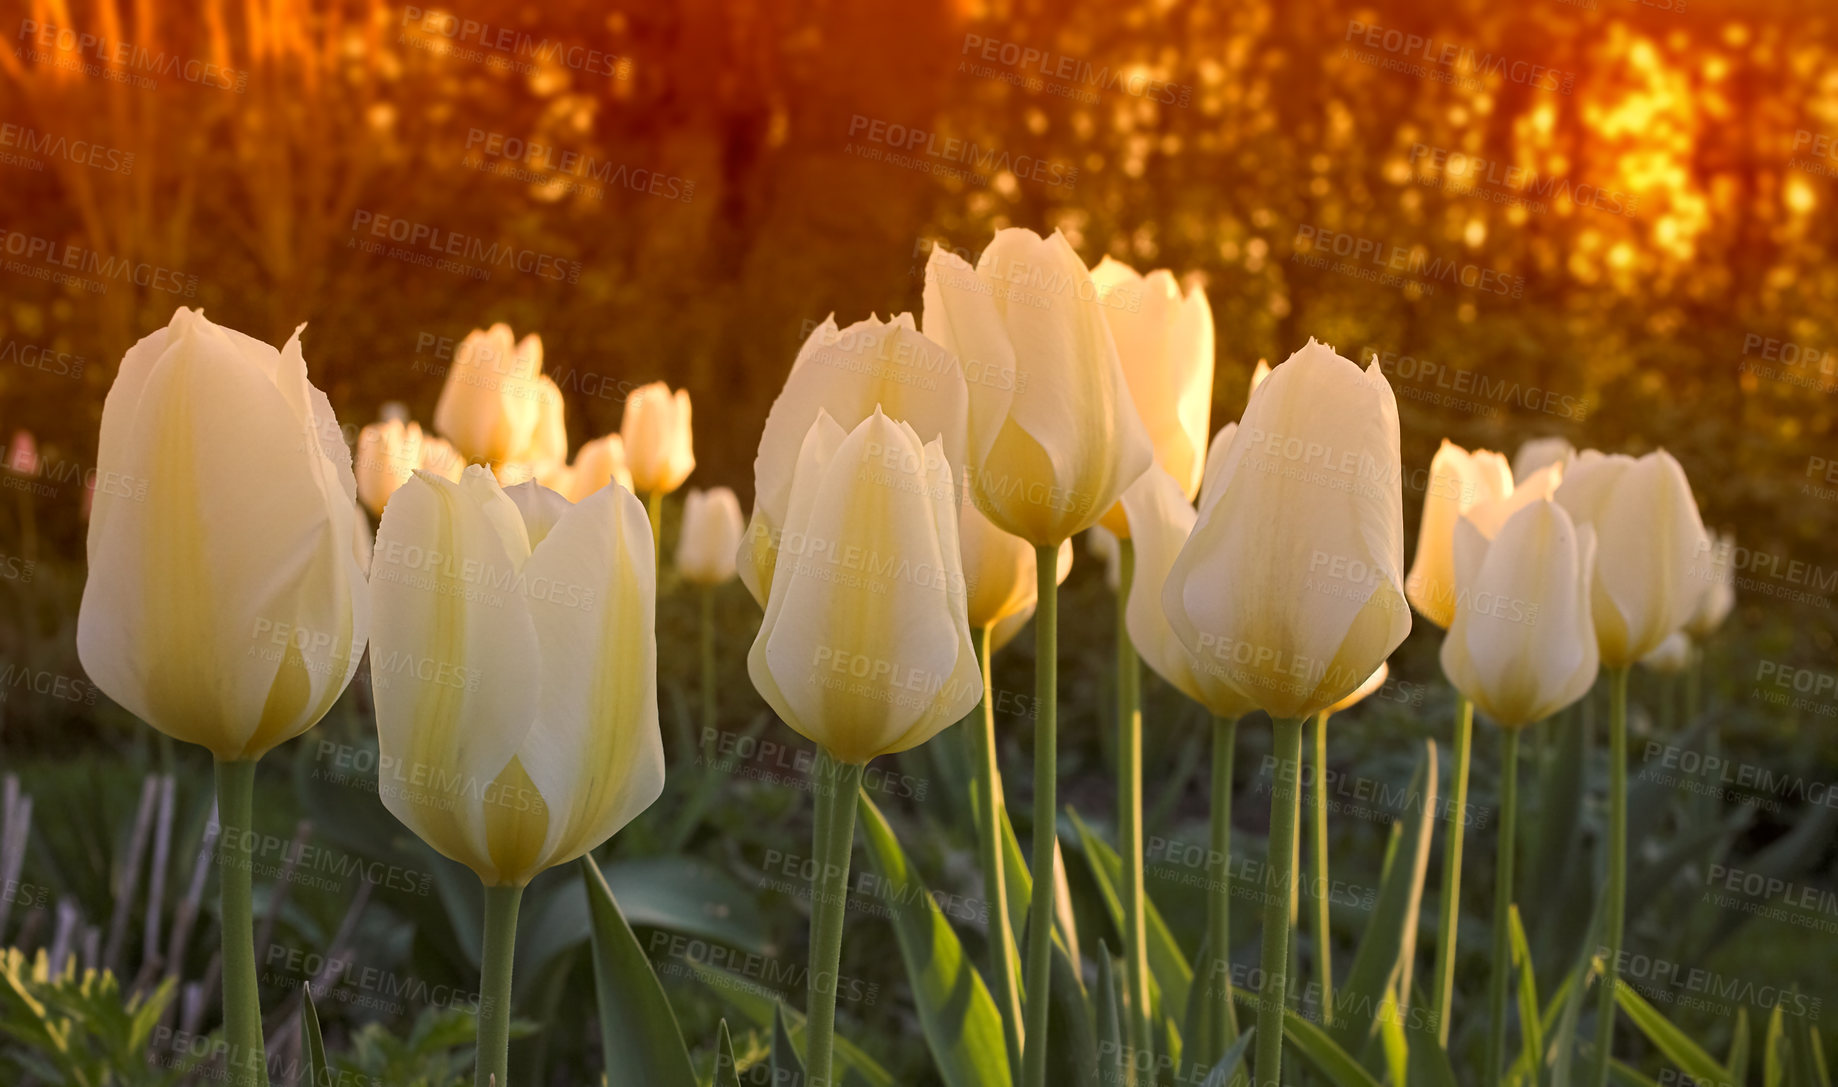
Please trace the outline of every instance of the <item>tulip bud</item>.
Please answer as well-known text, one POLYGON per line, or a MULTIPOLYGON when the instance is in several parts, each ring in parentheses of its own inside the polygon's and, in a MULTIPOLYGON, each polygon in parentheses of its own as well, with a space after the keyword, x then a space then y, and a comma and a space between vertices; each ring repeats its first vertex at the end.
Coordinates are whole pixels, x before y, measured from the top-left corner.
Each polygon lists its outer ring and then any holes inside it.
POLYGON ((1250 393, 1255 393, 1259 386, 1267 379, 1271 372, 1271 368, 1266 359, 1260 358, 1255 366, 1250 381, 1247 399, 1250 393))
MULTIPOLYGON (((1599 667, 1589 587, 1596 554, 1595 535, 1587 525, 1576 524, 1562 505, 1541 496, 1505 517, 1465 515, 1456 525, 1454 541, 1457 605, 1441 650, 1442 667, 1454 686, 1500 727, 1515 728, 1540 721, 1584 696, 1594 683, 1599 667), (1482 525, 1498 523, 1491 535, 1482 525)), ((1486 504, 1497 508, 1513 501, 1509 498, 1486 504)))
POLYGON ((576 453, 574 463, 567 476, 567 485, 560 489, 573 501, 579 501, 608 484, 615 483, 628 490, 633 490, 633 480, 626 463, 624 444, 620 434, 614 433, 586 443, 576 453))
POLYGON ((625 401, 621 433, 628 466, 637 494, 671 493, 679 488, 696 466, 692 438, 690 397, 686 390, 678 389, 673 395, 665 383, 659 381, 634 389, 625 401))
POLYGON ((1690 666, 1693 655, 1692 639, 1682 630, 1669 636, 1655 649, 1640 659, 1639 663, 1649 670, 1660 674, 1671 675, 1682 673, 1690 666))
POLYGON ((456 484, 424 472, 399 489, 382 517, 371 583, 376 622, 370 658, 379 732, 382 800, 394 815, 438 852, 473 869, 487 886, 523 886, 539 872, 586 854, 650 805, 662 791, 664 767, 656 704, 653 555, 648 515, 630 491, 608 487, 573 505, 531 483, 506 493, 485 468, 474 466, 456 484))
POLYGON ((1455 602, 1452 550, 1455 524, 1463 512, 1479 503, 1506 497, 1514 489, 1511 472, 1503 455, 1483 450, 1468 451, 1444 439, 1432 461, 1423 506, 1416 554, 1405 583, 1407 597, 1419 613, 1443 629, 1451 622, 1455 602))
POLYGON ((1515 482, 1521 482, 1534 473, 1553 465, 1567 467, 1575 460, 1576 450, 1568 441, 1560 437, 1533 438, 1523 443, 1515 454, 1512 463, 1512 472, 1515 482))
POLYGON ((1114 593, 1121 589, 1121 551, 1117 536, 1100 523, 1091 527, 1085 532, 1087 550, 1094 557, 1105 563, 1105 585, 1114 593))
POLYGON ((1198 516, 1177 482, 1158 466, 1147 471, 1122 498, 1132 524, 1135 553, 1134 575, 1124 621, 1141 661, 1216 717, 1234 720, 1256 708, 1256 702, 1233 686, 1224 669, 1194 655, 1175 633, 1162 604, 1169 573, 1189 537, 1198 516))
POLYGON ((325 395, 309 382, 297 330, 280 351, 181 307, 168 324, 127 351, 104 405, 97 461, 98 487, 88 531, 88 575, 78 621, 77 645, 85 671, 103 692, 161 732, 208 748, 220 760, 251 760, 308 729, 330 709, 353 675, 369 634, 370 613, 356 547, 358 513, 350 453, 325 395))
MULTIPOLYGON (((910 314, 899 314, 887 323, 871 317, 840 331, 829 317, 803 343, 782 390, 768 414, 754 463, 755 501, 739 566, 739 577, 762 607, 768 600, 780 532, 784 525, 794 469, 807 434, 821 412, 848 431, 878 410, 910 423, 920 435, 939 438, 954 481, 963 479, 968 399, 964 372, 955 354, 917 332, 910 314)), ((978 373, 986 380, 1012 380, 1012 374, 978 373)))
MULTIPOLYGON (((968 501, 961 502, 958 512, 960 550, 966 585, 968 621, 973 632, 991 628, 990 651, 998 650, 1018 633, 1034 613, 1038 600, 1037 560, 1033 546, 997 528, 968 501)), ((1071 540, 1061 543, 1056 562, 1056 583, 1063 584, 1073 564, 1071 540)))
MULTIPOLYGON (((1129 266, 1107 256, 1089 273, 1103 303, 1101 309, 1112 334, 1131 397, 1152 445, 1155 462, 1179 483, 1190 500, 1199 488, 1206 451, 1214 364, 1214 327, 1205 292, 1195 287, 1184 296, 1171 272, 1159 269, 1144 277, 1129 266)), ((1115 531, 1129 532, 1120 504, 1106 514, 1107 527, 1115 531)))
POLYGON ((712 586, 724 583, 736 575, 736 555, 742 541, 743 525, 738 500, 733 491, 725 486, 706 490, 692 489, 686 498, 675 560, 679 572, 685 581, 712 586))
POLYGON ((982 696, 981 675, 970 637, 956 523, 957 496, 940 440, 923 443, 910 425, 877 412, 846 434, 826 412, 820 412, 800 450, 764 620, 748 659, 754 686, 787 724, 844 762, 857 763, 916 746, 964 716, 982 696))
POLYGON ((1706 536, 1684 472, 1671 455, 1662 449, 1636 459, 1623 454, 1605 455, 1593 450, 1583 452, 1567 471, 1555 497, 1577 523, 1594 528, 1597 551, 1591 606, 1603 666, 1623 669, 1649 653, 1693 616, 1704 582, 1690 572, 1706 536))
POLYGON ((539 378, 542 359, 540 339, 531 333, 519 345, 507 325, 500 324, 470 333, 455 352, 434 412, 434 425, 466 458, 495 465, 516 458, 528 452, 533 431, 541 417, 545 395, 539 378))
POLYGON ((926 270, 924 332, 957 354, 968 374, 1007 374, 1012 381, 970 381, 969 444, 970 484, 975 503, 996 526, 1037 546, 1054 546, 1097 522, 1154 459, 1137 413, 1098 294, 1083 263, 1060 232, 1045 239, 1023 228, 1001 229, 974 268, 942 247, 934 247, 926 270))
POLYGON ((392 419, 364 427, 360 433, 353 467, 359 498, 372 513, 380 515, 389 497, 422 463, 423 434, 417 424, 392 419))
POLYGON ((1313 340, 1272 373, 1251 400, 1220 464, 1220 481, 1168 575, 1162 604, 1176 635, 1199 660, 1277 719, 1302 719, 1327 708, 1361 685, 1407 635, 1411 622, 1402 587, 1402 521, 1399 428, 1395 399, 1376 362, 1364 370, 1313 340))
POLYGON ((1733 609, 1735 598, 1734 573, 1734 538, 1728 534, 1720 534, 1703 540, 1693 572, 1705 583, 1698 603, 1686 625, 1687 632, 1699 642, 1706 640, 1721 626, 1733 609))
POLYGON ((1362 701, 1383 686, 1388 676, 1388 665, 1382 662, 1378 667, 1360 686, 1327 709, 1328 714, 1338 713, 1348 709, 1362 701))
POLYGON ((559 387, 548 376, 539 376, 531 389, 537 405, 535 420, 531 430, 509 459, 535 465, 566 461, 568 444, 565 421, 564 403, 559 387))
POLYGON ((424 432, 421 441, 419 468, 455 482, 459 480, 467 464, 466 459, 447 441, 424 432))

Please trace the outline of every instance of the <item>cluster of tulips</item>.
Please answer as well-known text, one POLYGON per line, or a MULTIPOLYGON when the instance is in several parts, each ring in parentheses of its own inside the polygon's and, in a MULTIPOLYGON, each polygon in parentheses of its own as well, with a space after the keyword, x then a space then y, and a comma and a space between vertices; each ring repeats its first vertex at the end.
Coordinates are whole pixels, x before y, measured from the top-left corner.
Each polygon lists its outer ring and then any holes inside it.
MULTIPOLYGON (((1213 715, 1213 846, 1201 1023, 1184 1050, 1203 1069, 1241 1041, 1228 977, 1231 766, 1237 721, 1257 709, 1272 719, 1276 767, 1264 887, 1253 1081, 1278 1082, 1289 986, 1304 727, 1321 757, 1329 715, 1377 688, 1416 611, 1443 629, 1442 666, 1457 691, 1455 805, 1464 804, 1473 709, 1504 730, 1505 771, 1496 910, 1510 906, 1518 733, 1584 696, 1604 667, 1613 679, 1606 995, 1613 988, 1625 894, 1626 678, 1630 665, 1717 626, 1732 596, 1679 465, 1663 451, 1637 458, 1530 442, 1517 461, 1444 443, 1430 467, 1414 564, 1405 576, 1399 413, 1385 377, 1312 340, 1279 367, 1260 366, 1242 419, 1210 433, 1215 331, 1204 293, 1108 259, 1089 270, 1065 238, 1003 229, 973 265, 938 247, 926 267, 923 315, 818 327, 800 351, 760 436, 750 521, 726 488, 689 495, 676 563, 685 580, 715 585, 737 574, 765 611, 746 663, 761 697, 818 750, 805 1067, 811 1083, 834 1084, 836 985, 861 775, 871 759, 917 747, 961 720, 976 755, 972 798, 991 927, 987 971, 1014 1083, 1046 1083, 1055 903, 1057 589, 1072 563, 1071 536, 1091 529, 1109 543, 1118 601, 1118 844, 1123 872, 1124 1033, 1140 1067, 1155 1046, 1143 884, 1140 660, 1213 715), (1036 641, 1032 886, 1025 932, 1008 925, 1004 798, 988 691, 991 657, 1033 618, 1036 641)), ((380 752, 405 770, 380 790, 387 809, 433 848, 477 872, 486 899, 477 1083, 505 1083, 511 954, 520 892, 540 872, 588 854, 660 797, 665 769, 656 702, 656 555, 660 504, 694 470, 688 397, 656 383, 630 392, 620 432, 584 443, 569 462, 560 391, 542 372, 541 342, 498 326, 468 336, 448 371, 430 435, 397 412, 360 433, 354 458, 325 396, 308 381, 298 330, 279 351, 185 309, 125 355, 104 409, 98 467, 146 482, 144 496, 96 495, 78 640, 84 667, 103 691, 153 726, 214 753, 221 819, 225 1039, 241 1053, 262 1053, 245 855, 256 760, 323 717, 369 652, 380 752)), ((1432 1010, 1446 1042, 1462 842, 1449 838, 1432 1010)), ((1501 1071, 1507 927, 1496 923, 1488 1081, 1501 1071)), ((1596 1083, 1606 1075, 1614 1003, 1603 996, 1596 1083)))

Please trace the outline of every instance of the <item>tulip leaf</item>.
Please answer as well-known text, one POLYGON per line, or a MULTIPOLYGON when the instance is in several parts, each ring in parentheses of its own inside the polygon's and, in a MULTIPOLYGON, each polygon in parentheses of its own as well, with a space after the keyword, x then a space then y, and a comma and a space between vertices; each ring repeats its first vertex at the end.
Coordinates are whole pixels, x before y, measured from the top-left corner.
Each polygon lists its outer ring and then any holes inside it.
POLYGON ((1787 1060, 1787 1042, 1781 1005, 1777 1002, 1772 1011, 1763 1043, 1764 1070, 1763 1075, 1763 1087, 1782 1087, 1787 1060))
POLYGON ((1623 1087, 1659 1087, 1655 1081, 1641 1074, 1630 1066, 1618 1060, 1611 1059, 1609 1065, 1610 1081, 1623 1087))
POLYGON ((1200 1087, 1226 1087, 1238 1070, 1252 1040, 1255 1029, 1254 1027, 1242 1032, 1227 1049, 1202 1082, 1200 1087))
POLYGON ((772 1027, 772 1040, 770 1049, 771 1081, 776 1087, 804 1087, 806 1080, 805 1068, 793 1042, 786 1024, 788 1010, 782 1002, 775 1004, 772 1027))
POLYGON ((1540 1016, 1541 1008, 1536 989, 1535 969, 1517 905, 1509 905, 1511 957, 1518 972, 1518 1015, 1522 1036, 1523 1067, 1534 1086, 1539 1080, 1543 1042, 1542 1024, 1540 1016))
MULTIPOLYGON (((1598 897, 1594 888, 1594 867, 1576 862, 1583 852, 1581 818, 1587 766, 1586 731, 1581 707, 1551 722, 1556 735, 1555 752, 1539 778, 1535 852, 1522 883, 1526 892, 1518 897, 1528 906, 1527 915, 1535 919, 1542 948, 1571 948, 1580 944, 1588 910, 1598 897)), ((1547 960, 1542 964, 1547 971, 1561 970, 1562 966, 1547 960)))
MULTIPOLYGON (((1152 987, 1151 1000, 1160 1009, 1182 1009, 1186 1007, 1193 978, 1192 969, 1146 891, 1142 900, 1152 987)), ((1069 808, 1068 812, 1082 849, 1116 931, 1123 932, 1125 924, 1119 888, 1122 882, 1122 862, 1117 853, 1097 836, 1076 812, 1069 808)))
POLYGON ((619 907, 599 867, 588 855, 579 861, 592 915, 591 937, 593 969, 608 1087, 697 1087, 697 1080, 676 1017, 650 962, 619 907))
POLYGON ((1735 1023, 1730 1051, 1724 1066, 1729 1069, 1735 1082, 1741 1083, 1746 1081, 1749 1066, 1750 1032, 1750 1025, 1746 1007, 1739 1006, 1735 1023))
POLYGON ((1459 1087, 1448 1054, 1442 1046, 1438 1032, 1434 1005, 1419 991, 1415 1001, 1401 1011, 1409 1048, 1408 1078, 1403 1082, 1413 1087, 1459 1087))
POLYGON ((1616 1004, 1669 1061, 1694 1079, 1714 1083, 1728 1082, 1731 1077, 1727 1070, 1636 992, 1633 986, 1624 983, 1614 986, 1616 1004))
POLYGON ((332 1082, 320 1025, 311 993, 311 985, 302 985, 302 1000, 300 1008, 300 1022, 306 1083, 315 1087, 320 1084, 332 1082))
POLYGON ((1111 955, 1104 941, 1100 939, 1097 966, 1096 1034, 1101 1082, 1108 1084, 1127 1084, 1126 1044, 1123 1037, 1121 1007, 1111 955))
MULTIPOLYGON (((772 1030, 777 1016, 782 1014, 788 1039, 794 1041, 804 1036, 805 1016, 761 991, 758 983, 704 963, 692 961, 687 965, 699 981, 721 995, 759 1029, 772 1030)), ((844 1036, 835 1037, 835 1059, 839 1069, 851 1069, 869 1087, 893 1087, 895 1080, 880 1064, 844 1036)))
POLYGON ((1197 969, 1189 994, 1181 1031, 1184 1047, 1182 1057, 1183 1071, 1180 1082, 1192 1082, 1200 1078, 1208 1061, 1214 1060, 1240 1037, 1234 1005, 1231 999, 1229 963, 1214 956, 1209 936, 1203 936, 1195 958, 1197 969), (1227 1036, 1220 1038, 1211 1037, 1211 1031, 1218 1003, 1225 1002, 1227 1036))
POLYGON ((1407 795, 1419 805, 1414 828, 1401 819, 1394 824, 1375 905, 1345 981, 1334 998, 1332 1035, 1343 1050, 1361 1050, 1372 1037, 1387 992, 1398 984, 1408 943, 1407 934, 1415 932, 1437 809, 1437 749, 1433 741, 1425 741, 1424 755, 1412 777, 1407 795))
MULTIPOLYGON (((1796 1087, 1831 1087, 1831 1081, 1825 1060, 1819 1034, 1813 1028, 1807 1016, 1803 1014, 1795 1014, 1788 1017, 1788 1029, 1790 1033, 1794 1063, 1796 1087)), ((1798 999, 1797 989, 1791 989, 1789 994, 1798 999)))
POLYGON ((1061 941, 1056 939, 1054 944, 1048 1015, 1049 1043, 1046 1061, 1048 1082, 1066 1087, 1101 1087, 1098 1072, 1099 1054, 1090 998, 1061 941))
POLYGON ((871 864, 881 883, 924 1033, 940 1077, 951 1087, 1006 1084, 1011 1078, 1002 1021, 991 996, 929 890, 917 876, 884 816, 864 793, 859 797, 858 810, 871 864))
POLYGON ((1388 1082, 1395 1084, 1415 1083, 1409 1076, 1410 1045, 1406 1038, 1402 1016, 1399 1012, 1394 989, 1387 990, 1377 1018, 1377 1035, 1384 1061, 1388 1082))
MULTIPOLYGON (((1022 851, 1005 808, 1002 817, 1004 864, 1004 880, 1007 890, 1011 929, 1013 934, 1025 934, 1033 882, 1028 866, 1029 860, 1022 851)), ((1082 973, 1082 965, 1070 900, 1063 882, 1063 860, 1056 842, 1055 857, 1062 880, 1057 900, 1055 940, 1068 957, 1075 971, 1082 973)), ((1022 955, 1015 958, 1016 974, 1016 990, 1018 997, 1025 998, 1022 955)))
POLYGON ((738 1064, 734 1056, 730 1034, 725 1017, 718 1022, 718 1033, 712 1087, 741 1087, 738 1064))

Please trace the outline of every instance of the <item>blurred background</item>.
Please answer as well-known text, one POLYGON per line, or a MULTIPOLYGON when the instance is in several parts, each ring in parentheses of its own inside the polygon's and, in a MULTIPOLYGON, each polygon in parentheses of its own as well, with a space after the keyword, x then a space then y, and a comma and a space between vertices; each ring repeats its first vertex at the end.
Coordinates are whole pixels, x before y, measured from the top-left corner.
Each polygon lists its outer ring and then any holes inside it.
MULTIPOLYGON (((1060 228, 1091 265, 1105 254, 1205 286, 1218 325, 1213 427, 1239 416, 1256 360, 1279 361, 1314 336, 1387 372, 1402 411, 1409 534, 1438 441, 1510 451, 1533 436, 1634 453, 1664 445, 1686 466, 1708 525, 1737 535, 1738 608, 1709 654, 1702 694, 1724 752, 1802 783, 1772 807, 1725 795, 1707 824, 1735 855, 1832 886, 1832 822, 1805 784, 1838 780, 1837 699, 1765 700, 1766 668, 1833 673, 1838 566, 1838 269, 1831 261, 1838 190, 1838 10, 1818 0, 1614 0, 1360 4, 1299 0, 864 5, 823 0, 556 0, 415 7, 353 0, 12 0, 0 26, 0 435, 9 441, 0 513, 0 756, 20 781, 0 815, 24 843, 0 943, 93 942, 132 974, 155 927, 108 938, 120 894, 158 917, 180 907, 192 859, 175 843, 162 899, 125 874, 149 837, 195 842, 206 813, 162 798, 159 773, 202 782, 202 753, 166 751, 85 680, 73 648, 86 505, 102 401, 123 350, 186 304, 277 345, 301 321, 310 372, 352 437, 391 400, 426 424, 459 339, 495 321, 540 334, 577 445, 618 428, 624 390, 661 377, 696 402, 696 486, 731 485, 748 505, 759 428, 802 340, 817 323, 920 309, 923 263, 935 244, 974 258, 998 227, 1060 228), (14 815, 28 792, 38 805, 29 833, 14 815)), ((807 796, 755 774, 736 773, 689 829, 668 810, 609 864, 693 863, 673 898, 634 906, 640 926, 670 927, 799 962, 802 904, 762 881, 761 818, 806 819, 807 796)), ((280 947, 323 955, 341 945, 382 969, 465 985, 470 919, 442 922, 443 893, 382 888, 354 913, 350 891, 300 887, 272 909, 280 947)), ((1089 667, 1062 666, 1066 797, 1100 826, 1109 825, 1109 600, 1098 563, 1080 555, 1064 646, 1089 667)), ((1335 755, 1356 775, 1403 780, 1420 737, 1447 737, 1451 701, 1425 628, 1400 650, 1385 695, 1346 715, 1335 755)), ((1833 935, 1713 908, 1674 958, 1837 996, 1833 935)), ((418 845, 384 821, 338 829, 375 795, 331 779, 313 733, 271 815, 283 838, 302 828, 359 856, 418 845)), ((1149 832, 1205 841, 1198 711, 1149 681, 1149 778, 1165 784, 1149 832)), ((720 597, 724 731, 802 747, 751 692, 741 664, 758 612, 735 586, 720 597)), ((859 955, 881 996, 843 1009, 845 1028, 898 1040, 880 1056, 908 1084, 930 1076, 896 969, 859 955)), ((695 600, 665 595, 665 717, 689 732, 695 600)), ((954 784, 941 754, 918 752, 899 771, 931 786, 885 802, 909 827, 950 827, 954 784)), ((572 945, 519 971, 533 1020, 586 984, 572 945)), ((518 1043, 550 1082, 599 1065, 577 1022, 518 1043)), ((699 987, 654 948, 693 1041, 706 1046, 734 994, 699 987)), ((975 887, 972 853, 944 830, 912 850, 935 885, 975 887)), ((1684 728, 1677 680, 1647 676, 1635 743, 1684 728)), ((335 1008, 340 1038, 372 1022, 402 1034, 427 1008, 399 999, 393 1009, 335 1008)), ((1026 795, 1026 694, 1005 710, 1005 766, 1026 795)), ((371 728, 362 684, 320 732, 360 748, 371 728)), ((1598 812, 1542 847, 1549 863, 1583 868, 1598 812)), ((1658 940, 1705 890, 1700 874, 1632 936, 1658 940)), ((1030 691, 1026 638, 996 662, 999 688, 1030 691)), ((200 936, 175 970, 208 994, 211 936, 200 936)), ((1738 1029, 1728 1008, 1676 1012, 1713 1040, 1738 1029)), ((1198 919, 1198 894, 1150 879, 1168 914, 1198 919)), ((1490 804, 1492 732, 1480 729, 1474 803, 1490 804)), ((1240 828, 1255 842, 1267 800, 1244 781, 1240 828)), ((1383 822, 1351 820, 1335 836, 1382 843, 1383 822)), ((1491 831, 1470 849, 1470 866, 1490 870, 1491 831)), ((391 861, 439 875, 439 862, 407 851, 391 861)), ((1268 735, 1247 727, 1246 777, 1268 735)), ((625 888, 665 881, 634 868, 625 888)))

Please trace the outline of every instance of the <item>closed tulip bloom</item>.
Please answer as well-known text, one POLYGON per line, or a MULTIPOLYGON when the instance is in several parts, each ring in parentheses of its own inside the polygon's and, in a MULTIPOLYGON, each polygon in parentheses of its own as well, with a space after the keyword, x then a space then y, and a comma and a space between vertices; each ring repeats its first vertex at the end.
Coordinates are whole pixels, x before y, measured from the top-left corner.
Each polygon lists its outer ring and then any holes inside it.
POLYGON ((1216 433, 1209 447, 1203 478, 1197 501, 1198 510, 1204 511, 1214 502, 1222 491, 1226 474, 1224 469, 1239 423, 1229 422, 1216 433))
POLYGON ((1603 666, 1626 668, 1650 652, 1692 617, 1705 583, 1691 571, 1705 533, 1684 472, 1671 455, 1662 449, 1637 458, 1584 451, 1567 471, 1555 497, 1576 522, 1594 528, 1597 551, 1591 606, 1603 666))
POLYGON ((171 737, 205 746, 222 761, 251 760, 309 728, 329 710, 353 675, 369 635, 370 611, 356 549, 358 509, 351 457, 326 397, 308 381, 297 329, 281 350, 210 322, 199 312, 180 307, 168 324, 127 351, 104 405, 97 459, 97 476, 130 484, 97 489, 88 532, 88 575, 78 621, 77 646, 90 680, 128 710, 171 737))
POLYGON ((566 460, 568 444, 565 421, 565 405, 559 388, 552 379, 546 376, 539 376, 533 387, 537 408, 533 425, 520 447, 514 451, 510 459, 536 465, 542 465, 566 460))
POLYGON ((1217 718, 1233 720, 1256 708, 1256 703, 1228 679, 1224 670, 1198 657, 1174 634, 1162 602, 1168 577, 1198 518, 1195 509, 1187 501, 1178 482, 1157 466, 1145 473, 1122 498, 1131 522, 1136 555, 1131 594, 1126 606, 1126 627, 1142 662, 1217 718))
POLYGON ((638 388, 629 395, 625 403, 621 431, 627 462, 636 492, 643 494, 668 494, 678 489, 694 469, 696 462, 693 450, 690 397, 686 390, 679 389, 672 393, 664 382, 658 381, 638 388))
POLYGON ((1260 358, 1255 367, 1249 385, 1249 393, 1254 393, 1263 382, 1267 379, 1271 372, 1271 368, 1266 360, 1260 358))
POLYGON ((1187 649, 1276 718, 1301 719, 1329 707, 1359 686, 1394 650, 1411 628, 1403 592, 1401 483, 1398 418, 1394 396, 1375 362, 1365 371, 1313 340, 1272 373, 1249 404, 1219 467, 1220 482, 1168 576, 1163 602, 1170 624, 1187 649))
MULTIPOLYGON (((1214 329, 1212 315, 1204 291, 1196 287, 1183 294, 1172 273, 1162 268, 1143 276, 1128 265, 1106 256, 1091 272, 1092 281, 1105 302, 1101 309, 1113 336, 1130 394, 1152 445, 1155 462, 1179 483, 1190 500, 1199 489, 1206 452, 1214 365, 1214 329)), ((1121 520, 1121 511, 1113 506, 1112 514, 1121 520)))
POLYGON ((577 452, 573 463, 562 476, 563 484, 559 489, 571 500, 577 502, 610 483, 616 483, 628 490, 634 490, 632 477, 626 463, 623 440, 619 434, 613 433, 586 443, 577 452))
MULTIPOLYGON (((1033 614, 1038 601, 1037 561, 1034 548, 1019 538, 998 529, 967 500, 959 505, 958 532, 966 588, 968 623, 973 632, 991 627, 991 652, 1002 647, 1018 633, 1033 614)), ((1073 551, 1070 539, 1061 544, 1057 554, 1056 582, 1063 584, 1073 565, 1073 551)))
POLYGON ((1442 667, 1453 685, 1495 723, 1509 730, 1540 721, 1581 698, 1593 685, 1599 668, 1589 587, 1596 554, 1595 534, 1588 526, 1575 523, 1561 504, 1541 497, 1506 518, 1491 539, 1472 518, 1463 518, 1456 527, 1455 556, 1459 602, 1441 650, 1442 667))
POLYGON ((1087 552, 1105 563, 1105 583, 1113 593, 1121 589, 1121 552, 1117 536, 1101 523, 1085 531, 1087 552))
POLYGON ((1686 631, 1694 639, 1701 642, 1709 638, 1728 617, 1735 603, 1734 566, 1735 543, 1732 534, 1706 535, 1700 546, 1700 551, 1693 572, 1702 580, 1704 586, 1696 607, 1686 625, 1686 631))
POLYGON ((969 479, 975 503, 996 526, 1037 546, 1054 546, 1097 522, 1153 461, 1153 453, 1130 393, 1100 299, 1081 260, 1061 233, 1043 238, 1023 228, 1000 230, 973 268, 943 247, 933 247, 926 272, 923 330, 956 354, 969 375, 997 375, 989 380, 970 380, 969 479))
POLYGON ((1642 658, 1639 663, 1648 670, 1667 675, 1683 673, 1690 665, 1693 657, 1691 638, 1682 630, 1669 636, 1655 649, 1642 658))
POLYGON ((354 470, 359 498, 372 513, 380 515, 389 497, 421 465, 423 436, 419 426, 395 418, 363 427, 358 439, 354 470))
POLYGON ((1330 714, 1342 712, 1359 703, 1382 687, 1388 676, 1388 665, 1382 662, 1375 671, 1353 691, 1329 707, 1326 712, 1330 714))
MULTIPOLYGON (((911 314, 899 314, 887 323, 872 317, 839 331, 831 316, 806 339, 765 422, 754 463, 755 497, 738 576, 762 607, 767 601, 796 466, 803 443, 820 413, 826 413, 847 432, 880 409, 892 418, 909 422, 925 439, 938 438, 955 481, 963 479, 968 403, 964 372, 955 355, 917 330, 911 314)), ((1012 380, 1012 374, 980 374, 986 380, 1012 380)))
POLYGON ((423 431, 421 440, 419 468, 455 482, 459 480, 467 464, 466 459, 448 442, 423 431))
POLYGON ((705 491, 693 488, 687 495, 675 560, 679 572, 686 581, 707 585, 720 585, 736 575, 736 556, 743 536, 743 524, 738 499, 729 487, 718 487, 705 491))
POLYGON ((376 622, 371 656, 381 757, 401 771, 380 784, 385 807, 438 852, 473 869, 486 886, 521 887, 541 871, 586 854, 650 805, 661 792, 664 768, 656 705, 653 563, 648 517, 629 491, 609 487, 572 506, 530 483, 514 498, 476 465, 456 484, 422 472, 397 492, 381 521, 371 583, 376 622))
POLYGON ((1513 490, 1513 476, 1503 455, 1483 450, 1468 451, 1444 439, 1432 461, 1423 506, 1416 553, 1405 583, 1407 597, 1418 613, 1445 630, 1452 619, 1455 602, 1452 553, 1454 526, 1463 512, 1477 504, 1504 497, 1513 490))
POLYGON ((1531 439, 1523 443, 1513 457, 1512 472, 1515 481, 1523 481, 1535 472, 1553 465, 1566 467, 1574 461, 1577 455, 1574 446, 1562 437, 1548 437, 1531 439))
POLYGON ((542 356, 540 339, 531 333, 519 344, 508 326, 501 323, 469 334, 456 350, 435 409, 434 428, 468 458, 477 462, 496 464, 511 460, 526 451, 543 406, 539 379, 542 356))
POLYGON ((749 672, 760 693, 788 725, 846 763, 865 763, 872 758, 917 746, 965 715, 981 698, 982 683, 968 625, 956 522, 957 496, 939 440, 923 443, 910 425, 877 412, 847 433, 825 413, 819 413, 799 454, 784 528, 785 550, 778 559, 762 625, 749 655, 749 672))

